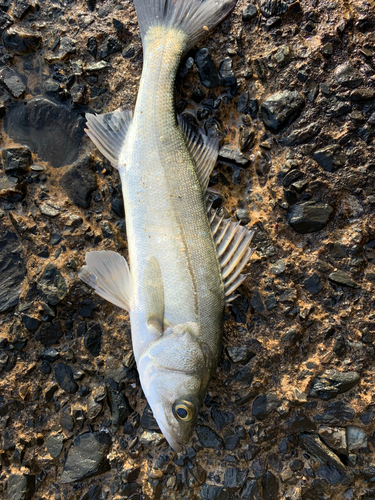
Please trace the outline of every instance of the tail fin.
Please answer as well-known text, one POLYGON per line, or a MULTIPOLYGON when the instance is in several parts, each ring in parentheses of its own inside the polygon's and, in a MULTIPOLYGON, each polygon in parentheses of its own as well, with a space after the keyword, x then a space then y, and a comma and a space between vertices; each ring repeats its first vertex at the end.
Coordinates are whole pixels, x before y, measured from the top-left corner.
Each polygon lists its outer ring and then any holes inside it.
POLYGON ((210 30, 216 26, 233 8, 237 0, 134 0, 134 1, 142 38, 144 40, 146 33, 151 27, 158 26, 164 26, 178 29, 186 34, 186 49, 192 46, 210 30))

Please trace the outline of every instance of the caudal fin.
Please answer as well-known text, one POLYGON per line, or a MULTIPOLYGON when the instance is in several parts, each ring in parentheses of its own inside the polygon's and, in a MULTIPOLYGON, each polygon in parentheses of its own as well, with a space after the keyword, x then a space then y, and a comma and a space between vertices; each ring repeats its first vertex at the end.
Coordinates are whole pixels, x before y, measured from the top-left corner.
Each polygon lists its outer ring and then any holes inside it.
POLYGON ((186 49, 192 46, 210 30, 216 26, 232 9, 236 3, 236 0, 134 0, 137 15, 141 33, 143 39, 150 28, 156 26, 163 26, 177 29, 183 32, 186 36, 186 49))

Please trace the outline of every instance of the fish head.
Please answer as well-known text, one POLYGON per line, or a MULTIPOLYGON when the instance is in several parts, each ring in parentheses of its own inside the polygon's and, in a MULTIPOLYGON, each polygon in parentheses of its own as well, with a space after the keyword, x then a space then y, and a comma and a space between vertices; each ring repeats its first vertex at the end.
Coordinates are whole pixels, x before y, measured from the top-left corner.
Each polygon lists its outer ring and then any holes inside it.
POLYGON ((152 343, 138 362, 138 369, 143 390, 161 430, 171 447, 176 451, 180 451, 189 441, 195 426, 200 408, 207 389, 211 373, 212 357, 208 346, 200 342, 197 333, 197 326, 194 322, 168 328, 158 340, 152 343))

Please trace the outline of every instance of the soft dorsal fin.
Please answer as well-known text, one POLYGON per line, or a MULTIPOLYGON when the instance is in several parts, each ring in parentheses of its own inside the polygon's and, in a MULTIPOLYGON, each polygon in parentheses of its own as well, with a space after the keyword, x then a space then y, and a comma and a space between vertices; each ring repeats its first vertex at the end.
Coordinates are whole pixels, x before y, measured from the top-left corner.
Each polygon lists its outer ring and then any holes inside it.
POLYGON ((119 108, 113 112, 97 115, 86 113, 87 127, 85 131, 98 149, 111 163, 114 167, 119 168, 119 157, 124 144, 126 135, 130 124, 132 120, 132 113, 130 109, 119 108))
POLYGON ((129 268, 125 258, 116 252, 102 250, 104 251, 97 251, 87 252, 85 257, 87 265, 82 267, 79 273, 80 279, 93 288, 98 295, 121 308, 130 311, 131 307, 132 291, 132 280, 129 268))
POLYGON ((154 327, 159 333, 163 333, 164 329, 164 291, 162 275, 159 263, 155 257, 151 257, 147 263, 145 273, 145 284, 147 288, 147 293, 145 299, 145 304, 146 320, 148 325, 154 327))
POLYGON ((182 115, 178 115, 178 122, 186 142, 187 147, 192 158, 195 163, 198 175, 201 185, 203 193, 205 193, 208 187, 209 182, 209 178, 216 164, 218 155, 219 139, 215 138, 210 138, 195 131, 188 125, 187 121, 183 119, 182 115))
POLYGON ((211 210, 211 205, 208 208, 208 215, 214 240, 216 244, 224 284, 226 301, 228 305, 236 296, 232 295, 239 285, 246 279, 247 275, 240 274, 247 264, 254 251, 249 245, 255 232, 250 231, 243 226, 217 215, 216 211, 211 210))

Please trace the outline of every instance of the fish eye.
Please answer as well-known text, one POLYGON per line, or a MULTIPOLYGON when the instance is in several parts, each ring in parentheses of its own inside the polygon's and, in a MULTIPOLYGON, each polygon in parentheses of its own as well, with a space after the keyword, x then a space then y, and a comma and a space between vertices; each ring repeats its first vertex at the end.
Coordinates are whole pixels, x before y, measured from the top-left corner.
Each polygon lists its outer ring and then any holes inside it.
POLYGON ((191 402, 183 400, 184 401, 179 401, 174 403, 173 408, 173 412, 175 416, 178 420, 186 422, 190 421, 193 417, 195 413, 195 408, 193 404, 191 402))

